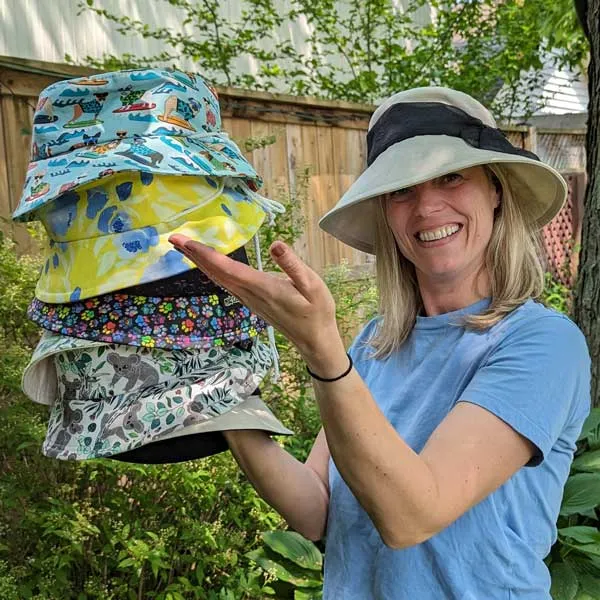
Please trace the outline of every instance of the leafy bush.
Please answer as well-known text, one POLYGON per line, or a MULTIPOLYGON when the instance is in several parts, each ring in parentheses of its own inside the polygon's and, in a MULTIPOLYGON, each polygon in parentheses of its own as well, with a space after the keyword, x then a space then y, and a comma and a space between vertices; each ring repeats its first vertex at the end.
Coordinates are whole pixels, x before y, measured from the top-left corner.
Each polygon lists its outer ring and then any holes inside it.
POLYGON ((33 296, 41 263, 40 259, 34 256, 17 256, 14 242, 4 237, 0 231, 0 293, 0 346, 4 350, 0 354, 0 391, 10 391, 17 392, 20 388, 21 370, 27 362, 33 348, 37 342, 39 335, 37 326, 27 320, 25 314, 29 302, 33 296))
POLYGON ((551 593, 554 600, 595 600, 600 598, 600 408, 594 408, 584 424, 578 443, 578 448, 565 489, 558 524, 558 538, 547 560, 552 576, 552 586, 551 593))

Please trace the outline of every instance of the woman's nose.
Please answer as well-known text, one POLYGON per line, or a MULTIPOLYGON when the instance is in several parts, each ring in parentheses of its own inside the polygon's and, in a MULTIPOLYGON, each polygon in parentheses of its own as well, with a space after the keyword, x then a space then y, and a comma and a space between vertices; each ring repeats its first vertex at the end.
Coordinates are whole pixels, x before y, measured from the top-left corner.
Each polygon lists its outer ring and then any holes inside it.
POLYGON ((442 190, 438 189, 433 186, 427 185, 422 186, 418 186, 416 190, 416 201, 415 206, 418 216, 425 217, 442 209, 444 205, 444 196, 442 190))

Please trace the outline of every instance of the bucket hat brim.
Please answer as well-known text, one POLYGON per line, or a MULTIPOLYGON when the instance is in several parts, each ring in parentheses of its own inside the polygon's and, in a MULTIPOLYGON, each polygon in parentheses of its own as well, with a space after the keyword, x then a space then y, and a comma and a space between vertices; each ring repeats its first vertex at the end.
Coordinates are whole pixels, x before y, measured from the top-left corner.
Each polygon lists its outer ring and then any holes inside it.
POLYGON ((541 228, 559 212, 567 197, 568 191, 566 182, 558 172, 548 165, 527 157, 476 148, 468 144, 460 138, 443 135, 424 135, 410 138, 394 144, 381 153, 350 187, 335 206, 320 219, 319 224, 321 228, 349 246, 370 254, 375 254, 375 203, 381 201, 382 195, 427 181, 455 171, 486 164, 499 164, 527 220, 541 228))
POLYGON ((31 219, 35 211, 70 189, 115 173, 126 171, 144 170, 154 174, 173 175, 191 175, 244 178, 256 191, 263 182, 236 145, 222 129, 218 96, 215 89, 199 75, 170 69, 143 68, 110 72, 55 82, 41 92, 33 119, 31 158, 20 203, 12 217, 21 222, 31 219))
POLYGON ((20 204, 12 217, 14 221, 27 221, 35 218, 35 211, 69 190, 122 172, 143 171, 158 175, 174 175, 226 177, 239 177, 256 190, 262 185, 262 180, 238 148, 225 133, 213 134, 192 135, 178 140, 172 136, 147 136, 139 140, 128 138, 116 141, 113 149, 106 151, 106 144, 92 145, 72 151, 67 155, 32 162, 29 166, 20 204))
MULTIPOLYGON (((240 180, 228 178, 153 176, 153 182, 163 182, 161 187, 146 186, 138 182, 139 173, 135 173, 131 184, 136 191, 130 195, 144 200, 141 204, 132 205, 133 199, 126 200, 111 214, 118 221, 122 212, 127 219, 130 214, 141 213, 146 202, 149 221, 140 223, 136 228, 123 227, 95 237, 88 237, 89 230, 100 230, 100 221, 110 209, 103 210, 91 218, 81 206, 85 206, 80 197, 85 189, 97 185, 96 180, 86 187, 82 185, 71 192, 72 199, 44 207, 37 214, 49 231, 50 241, 46 248, 43 266, 36 288, 36 298, 48 303, 68 303, 116 291, 132 285, 142 284, 181 274, 195 267, 194 263, 176 250, 168 240, 172 234, 178 233, 203 242, 221 253, 228 254, 242 247, 250 241, 258 231, 270 210, 278 204, 259 195, 240 180), (53 237, 52 224, 58 221, 62 228, 69 218, 77 236, 72 241, 53 237), (172 195, 181 199, 181 210, 171 213, 171 209, 161 204, 171 189, 170 184, 182 189, 172 195)), ((104 187, 114 186, 130 176, 117 175, 104 181, 104 187)))

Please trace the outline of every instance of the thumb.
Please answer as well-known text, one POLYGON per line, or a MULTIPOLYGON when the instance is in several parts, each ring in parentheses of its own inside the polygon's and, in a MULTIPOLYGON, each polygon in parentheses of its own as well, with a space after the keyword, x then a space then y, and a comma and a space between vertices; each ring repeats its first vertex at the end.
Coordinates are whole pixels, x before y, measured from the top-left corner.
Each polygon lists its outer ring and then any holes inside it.
POLYGON ((272 257, 275 262, 292 281, 297 289, 307 298, 312 289, 313 272, 295 253, 288 245, 280 241, 275 241, 270 248, 270 252, 272 257))

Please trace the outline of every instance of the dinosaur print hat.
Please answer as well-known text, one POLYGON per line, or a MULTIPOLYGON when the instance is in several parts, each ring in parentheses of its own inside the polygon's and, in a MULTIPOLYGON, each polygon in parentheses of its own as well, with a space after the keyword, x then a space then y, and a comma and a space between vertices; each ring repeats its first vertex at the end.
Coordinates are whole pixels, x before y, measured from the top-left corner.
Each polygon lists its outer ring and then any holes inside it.
POLYGON ((35 211, 72 189, 113 174, 126 171, 143 171, 155 174, 227 177, 242 178, 249 188, 255 191, 262 185, 262 180, 235 144, 221 128, 220 108, 215 90, 198 75, 164 69, 139 69, 113 72, 57 82, 49 86, 41 93, 34 116, 31 158, 20 203, 12 218, 21 222, 34 218, 35 211))

